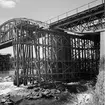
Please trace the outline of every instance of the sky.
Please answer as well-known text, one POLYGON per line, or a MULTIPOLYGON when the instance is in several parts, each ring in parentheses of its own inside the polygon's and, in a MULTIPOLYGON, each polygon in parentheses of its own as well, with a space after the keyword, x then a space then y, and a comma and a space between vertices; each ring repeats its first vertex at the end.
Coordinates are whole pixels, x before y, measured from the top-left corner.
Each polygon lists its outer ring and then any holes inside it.
MULTIPOLYGON (((18 18, 22 17, 31 19, 38 20, 44 22, 50 19, 66 12, 81 6, 90 2, 95 1, 93 0, 0 0, 0 25, 4 22, 10 19, 14 18, 18 18)), ((0 50, 1 55, 2 54, 6 54, 9 53, 13 55, 13 51, 12 49, 14 48, 10 47, 8 48, 4 48, 6 49, 0 50)))

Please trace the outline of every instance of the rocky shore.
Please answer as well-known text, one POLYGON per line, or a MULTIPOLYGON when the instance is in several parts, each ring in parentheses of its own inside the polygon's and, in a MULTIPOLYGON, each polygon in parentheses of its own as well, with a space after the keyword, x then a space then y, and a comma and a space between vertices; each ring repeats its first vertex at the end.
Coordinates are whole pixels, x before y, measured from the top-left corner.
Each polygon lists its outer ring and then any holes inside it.
POLYGON ((92 94, 87 92, 88 89, 86 83, 72 83, 64 84, 60 82, 52 83, 42 83, 40 86, 38 83, 34 84, 30 84, 26 86, 22 85, 19 87, 15 86, 12 81, 13 81, 13 76, 6 76, 8 77, 0 78, 0 105, 86 105, 84 104, 77 104, 83 102, 83 101, 88 102, 88 101, 92 101, 92 94))

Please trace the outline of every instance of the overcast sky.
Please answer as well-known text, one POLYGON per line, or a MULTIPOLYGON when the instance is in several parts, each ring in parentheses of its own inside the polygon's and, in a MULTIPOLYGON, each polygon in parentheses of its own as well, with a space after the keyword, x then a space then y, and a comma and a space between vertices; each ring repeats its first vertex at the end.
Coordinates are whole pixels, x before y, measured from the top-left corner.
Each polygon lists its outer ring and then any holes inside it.
MULTIPOLYGON (((1 24, 6 21, 12 18, 17 18, 22 17, 34 19, 34 20, 45 21, 56 16, 68 11, 69 11, 76 8, 80 6, 88 3, 93 1, 95 0, 0 0, 0 24, 1 24)), ((8 48, 6 49, 0 50, 0 53, 4 53, 4 54, 8 53, 12 53, 12 48, 8 48)))

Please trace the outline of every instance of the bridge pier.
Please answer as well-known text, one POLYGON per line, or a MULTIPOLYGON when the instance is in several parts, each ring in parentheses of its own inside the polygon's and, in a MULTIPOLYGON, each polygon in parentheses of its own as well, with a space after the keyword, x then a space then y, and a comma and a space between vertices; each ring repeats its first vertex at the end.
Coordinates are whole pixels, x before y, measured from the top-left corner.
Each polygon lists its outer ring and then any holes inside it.
POLYGON ((104 56, 105 56, 105 31, 101 31, 103 32, 100 32, 100 58, 104 56))

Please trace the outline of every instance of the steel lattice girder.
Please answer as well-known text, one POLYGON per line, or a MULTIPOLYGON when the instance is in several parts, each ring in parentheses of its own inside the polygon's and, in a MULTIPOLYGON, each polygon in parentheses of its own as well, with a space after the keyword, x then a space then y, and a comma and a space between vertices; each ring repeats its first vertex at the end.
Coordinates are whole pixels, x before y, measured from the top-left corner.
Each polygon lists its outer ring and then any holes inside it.
POLYGON ((48 28, 48 25, 40 21, 36 21, 31 19, 23 18, 13 18, 15 19, 11 19, 7 21, 1 25, 0 26, 0 44, 1 48, 8 46, 8 47, 11 46, 11 42, 15 35, 16 28, 17 29, 18 29, 23 26, 27 27, 26 31, 27 29, 31 29, 32 31, 33 27, 35 29, 39 27, 39 28, 43 28, 44 29, 48 28), (5 44, 5 46, 1 46, 4 45, 5 44), (7 44, 8 43, 10 44, 7 44))
POLYGON ((105 15, 104 10, 105 12, 104 7, 104 3, 102 4, 92 8, 89 8, 89 9, 73 15, 66 18, 60 20, 56 22, 54 22, 50 24, 50 28, 65 30, 69 30, 68 31, 80 33, 89 31, 93 32, 98 30, 101 29, 105 28, 105 17, 104 13, 105 15))

